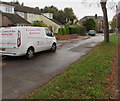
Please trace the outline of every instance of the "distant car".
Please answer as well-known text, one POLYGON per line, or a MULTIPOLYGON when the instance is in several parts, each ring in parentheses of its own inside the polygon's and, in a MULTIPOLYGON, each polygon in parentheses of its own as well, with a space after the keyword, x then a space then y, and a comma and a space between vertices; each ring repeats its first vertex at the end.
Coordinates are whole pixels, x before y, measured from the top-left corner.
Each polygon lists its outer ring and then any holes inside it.
POLYGON ((88 35, 92 35, 95 36, 96 35, 96 31, 94 30, 90 30, 88 33, 88 35))

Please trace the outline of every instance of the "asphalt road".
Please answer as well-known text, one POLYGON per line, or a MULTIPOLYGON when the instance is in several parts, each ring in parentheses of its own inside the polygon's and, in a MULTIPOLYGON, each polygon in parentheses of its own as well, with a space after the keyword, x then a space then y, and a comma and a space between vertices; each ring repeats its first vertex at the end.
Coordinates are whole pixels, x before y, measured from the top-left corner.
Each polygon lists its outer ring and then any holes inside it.
MULTIPOLYGON (((35 58, 31 60, 27 60, 23 57, 19 57, 5 58, 2 59, 2 73, 3 83, 2 81, 3 86, 2 93, 3 99, 21 99, 28 95, 30 92, 44 84, 54 77, 56 75, 60 73, 63 69, 71 64, 77 60, 88 52, 95 46, 102 41, 103 41, 103 35, 97 35, 88 39, 82 40, 78 40, 72 43, 72 42, 65 46, 66 47, 61 48, 54 53, 48 52, 41 52, 37 54, 36 54, 35 58)), ((63 42, 59 42, 60 45, 63 42)), ((64 42, 65 44, 65 41, 64 42)))

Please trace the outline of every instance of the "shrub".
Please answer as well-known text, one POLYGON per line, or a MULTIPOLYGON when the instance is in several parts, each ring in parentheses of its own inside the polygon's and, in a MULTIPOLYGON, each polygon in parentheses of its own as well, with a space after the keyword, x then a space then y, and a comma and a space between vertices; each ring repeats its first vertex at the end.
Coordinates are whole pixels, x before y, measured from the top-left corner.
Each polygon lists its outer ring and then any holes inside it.
POLYGON ((83 26, 79 26, 78 29, 78 34, 81 35, 86 35, 86 28, 83 26))
POLYGON ((58 34, 61 35, 72 34, 85 35, 86 35, 86 31, 84 26, 78 26, 80 27, 74 26, 70 27, 60 28, 58 30, 58 34))
POLYGON ((69 34, 74 34, 85 35, 86 34, 86 30, 84 26, 81 26, 77 27, 69 27, 69 34))
POLYGON ((32 24, 32 26, 45 27, 46 27, 48 26, 41 21, 34 21, 32 24))
POLYGON ((67 27, 63 28, 59 28, 58 31, 59 36, 60 35, 64 35, 69 34, 69 31, 67 27))

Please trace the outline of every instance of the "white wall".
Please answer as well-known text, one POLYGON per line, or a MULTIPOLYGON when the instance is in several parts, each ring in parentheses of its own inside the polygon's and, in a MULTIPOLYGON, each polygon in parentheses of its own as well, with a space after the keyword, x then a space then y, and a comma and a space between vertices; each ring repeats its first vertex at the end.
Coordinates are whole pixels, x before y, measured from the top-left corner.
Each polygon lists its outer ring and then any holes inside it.
POLYGON ((52 27, 53 32, 56 33, 58 32, 58 28, 59 28, 63 27, 59 25, 49 19, 42 15, 35 14, 29 13, 27 13, 27 21, 31 23, 34 23, 32 22, 39 20, 37 21, 41 21, 45 24, 52 27))
POLYGON ((17 11, 16 13, 23 18, 25 18, 24 12, 19 12, 17 11))
POLYGON ((51 19, 53 19, 53 14, 51 13, 42 13, 43 15, 51 19))
POLYGON ((34 23, 32 22, 39 20, 37 21, 41 21, 40 16, 41 15, 31 13, 27 13, 27 21, 31 23, 34 23))
POLYGON ((0 9, 2 12, 9 13, 14 13, 14 6, 12 6, 4 4, 0 4, 0 9))
POLYGON ((54 33, 57 33, 59 28, 64 27, 62 26, 61 26, 50 20, 42 15, 41 14, 40 18, 42 22, 49 26, 51 26, 54 33))

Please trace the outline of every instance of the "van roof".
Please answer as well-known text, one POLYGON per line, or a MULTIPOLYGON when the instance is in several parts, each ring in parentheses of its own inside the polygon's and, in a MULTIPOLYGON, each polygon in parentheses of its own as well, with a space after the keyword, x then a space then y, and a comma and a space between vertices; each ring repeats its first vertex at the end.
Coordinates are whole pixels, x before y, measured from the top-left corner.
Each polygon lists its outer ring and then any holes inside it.
POLYGON ((4 29, 11 28, 39 28, 44 29, 48 27, 39 27, 27 26, 10 26, 12 27, 8 26, 10 27, 0 27, 4 29))

